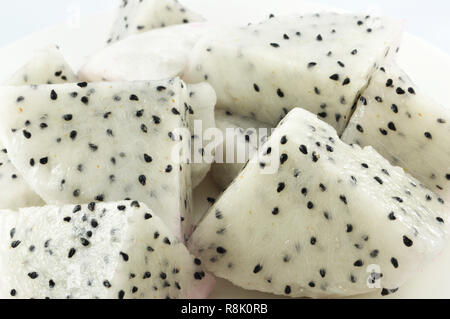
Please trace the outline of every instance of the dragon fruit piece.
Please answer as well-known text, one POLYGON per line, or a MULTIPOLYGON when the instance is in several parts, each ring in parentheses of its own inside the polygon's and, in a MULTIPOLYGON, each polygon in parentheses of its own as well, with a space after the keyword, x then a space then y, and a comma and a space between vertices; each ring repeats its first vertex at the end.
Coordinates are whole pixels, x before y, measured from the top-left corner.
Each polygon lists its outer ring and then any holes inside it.
POLYGON ((337 130, 341 134, 349 119, 353 104, 362 88, 366 85, 369 78, 377 65, 390 58, 396 50, 396 43, 400 37, 402 25, 390 19, 350 14, 322 13, 302 16, 289 16, 272 18, 262 23, 223 31, 202 38, 194 48, 184 78, 189 83, 207 80, 216 91, 218 98, 218 107, 274 125, 294 107, 302 107, 318 115, 337 130))
POLYGON ((296 297, 346 296, 372 291, 379 286, 383 295, 396 291, 425 261, 437 255, 445 244, 444 212, 445 206, 440 198, 398 167, 394 167, 370 147, 362 149, 356 145, 350 146, 340 141, 334 129, 306 110, 295 108, 280 124, 260 151, 210 210, 190 239, 191 251, 201 257, 209 271, 244 288, 296 297))
POLYGON ((210 140, 204 137, 200 136, 208 129, 216 127, 214 112, 217 99, 214 89, 207 83, 198 83, 200 84, 188 85, 189 99, 188 107, 189 111, 188 119, 191 132, 191 167, 192 187, 197 187, 206 176, 211 168, 211 164, 214 159, 213 154, 211 154, 211 158, 205 158, 205 147, 209 144, 210 140), (198 132, 195 131, 196 124, 202 126, 198 128, 198 132))
POLYGON ((6 84, 9 85, 46 84, 51 84, 72 83, 77 81, 77 77, 65 60, 57 46, 52 46, 45 49, 37 51, 33 58, 28 63, 15 73, 12 77, 6 84))
MULTIPOLYGON (((16 72, 13 76, 7 83, 9 85, 17 85, 55 83, 76 82, 76 76, 64 59, 57 47, 51 47, 44 50, 38 51, 34 57, 26 65, 16 72)), ((30 188, 21 175, 9 160, 6 149, 0 144, 1 151, 0 154, 0 187, 2 191, 0 195, 0 208, 16 209, 20 207, 38 206, 42 206, 44 203, 40 197, 30 188)))
POLYGON ((348 143, 354 143, 362 146, 371 145, 394 165, 400 166, 428 187, 446 199, 450 200, 450 144, 450 110, 437 103, 413 83, 405 73, 396 66, 392 65, 388 67, 382 67, 375 73, 370 84, 361 96, 356 110, 348 126, 343 135, 343 140, 348 143))
POLYGON ((170 232, 161 219, 142 203, 135 201, 124 201, 110 203, 92 203, 85 205, 50 206, 35 208, 24 208, 17 211, 1 211, 0 216, 1 223, 0 268, 1 276, 0 294, 1 298, 22 298, 83 299, 100 298, 104 299, 143 298, 206 298, 215 281, 202 269, 201 260, 190 255, 185 246, 170 232))
POLYGON ((178 0, 121 0, 118 10, 116 18, 112 27, 111 33, 107 41, 108 44, 125 38, 131 35, 147 31, 153 29, 166 27, 172 25, 204 21, 204 18, 188 9, 179 3, 178 0))
POLYGON ((211 169, 212 176, 216 184, 223 190, 236 178, 252 155, 257 153, 259 147, 264 144, 271 132, 270 124, 263 123, 247 117, 240 116, 224 110, 216 110, 216 122, 217 128, 221 130, 224 137, 223 143, 219 147, 223 153, 215 152, 218 154, 222 154, 222 158, 217 158, 211 169), (235 134, 230 134, 232 129, 235 134), (227 161, 227 156, 231 157, 227 161), (233 152, 231 155, 229 152, 233 152))
POLYGON ((56 205, 82 203, 94 201, 114 201, 132 198, 143 202, 159 215, 174 234, 180 236, 180 220, 185 220, 184 227, 189 228, 189 213, 191 205, 190 169, 183 159, 188 150, 189 131, 183 133, 182 129, 187 127, 186 111, 187 92, 186 85, 179 78, 168 80, 150 82, 86 83, 21 87, 0 87, 0 104, 5 115, 0 120, 0 135, 8 150, 9 158, 31 187, 49 204, 56 205))
POLYGON ((121 41, 115 43, 103 49, 90 57, 88 61, 81 69, 78 74, 80 79, 87 82, 108 81, 137 81, 158 80, 171 77, 180 76, 186 67, 189 54, 195 44, 198 40, 207 30, 207 24, 203 23, 191 23, 193 24, 177 25, 151 31, 131 36, 121 41))

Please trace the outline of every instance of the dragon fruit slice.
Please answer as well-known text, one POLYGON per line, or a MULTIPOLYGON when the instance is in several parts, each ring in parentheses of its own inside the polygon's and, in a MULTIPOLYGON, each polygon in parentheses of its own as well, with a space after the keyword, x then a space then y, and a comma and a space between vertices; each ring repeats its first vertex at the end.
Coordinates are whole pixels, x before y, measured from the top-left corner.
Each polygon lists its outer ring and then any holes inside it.
POLYGON ((194 48, 184 79, 190 83, 207 80, 215 88, 218 98, 218 107, 274 125, 294 107, 302 107, 318 115, 341 133, 348 122, 353 104, 359 92, 365 85, 377 65, 390 57, 397 49, 396 44, 401 32, 401 25, 389 19, 349 14, 323 13, 301 16, 289 16, 273 18, 259 24, 227 30, 202 38, 194 48))
MULTIPOLYGON (((181 129, 187 127, 185 102, 187 98, 186 85, 179 78, 153 82, 86 83, 24 87, 0 87, 0 103, 5 116, 0 118, 0 135, 7 148, 10 159, 29 184, 47 203, 56 205, 120 200, 134 198, 145 203, 160 216, 173 233, 180 237, 180 220, 188 217, 191 203, 190 178, 190 169, 183 159, 188 149, 189 131, 184 139, 181 129)), ((189 220, 185 220, 185 227, 189 228, 189 220)))
POLYGON ((211 140, 201 136, 207 129, 216 127, 214 112, 217 99, 214 89, 207 83, 200 83, 193 85, 188 85, 189 97, 189 113, 188 118, 190 123, 189 125, 191 132, 191 167, 192 187, 197 187, 206 176, 211 168, 211 164, 214 159, 214 153, 211 154, 211 158, 205 158, 205 148, 210 141, 211 140), (195 129, 196 125, 200 125, 197 133, 195 129))
POLYGON ((422 263, 438 254, 444 246, 446 231, 444 227, 444 203, 439 197, 397 167, 392 166, 370 147, 362 149, 357 146, 350 146, 340 141, 334 129, 305 110, 296 108, 284 119, 254 159, 248 165, 212 208, 192 236, 190 244, 193 252, 201 257, 209 271, 244 288, 296 297, 302 296, 315 297, 352 295, 371 291, 376 287, 383 288, 382 295, 393 292, 418 270, 422 263))
MULTIPOLYGON (((51 47, 44 50, 38 51, 31 61, 15 73, 7 83, 9 85, 41 84, 48 83, 55 83, 76 82, 76 76, 64 59, 57 47, 51 47)), ((3 208, 15 209, 20 207, 39 206, 45 204, 42 200, 28 185, 17 170, 10 161, 7 154, 7 150, 0 144, 1 151, 0 154, 0 187, 2 191, 0 194, 0 207, 3 208)))
POLYGON ((15 211, 4 211, 0 213, 1 226, 0 265, 0 297, 5 298, 81 298, 85 299, 98 298, 205 298, 213 286, 214 280, 202 269, 201 260, 190 255, 186 248, 168 229, 159 217, 143 204, 136 201, 124 201, 113 203, 91 203, 87 205, 49 206, 37 208, 26 208, 15 211))
POLYGON ((171 77, 180 76, 186 67, 189 54, 195 44, 198 40, 207 30, 207 24, 201 23, 191 23, 193 24, 177 25, 151 31, 131 36, 121 41, 115 43, 103 49, 92 56, 79 72, 79 76, 80 80, 91 82, 104 81, 135 81, 158 80, 171 77))
POLYGON ((172 25, 194 22, 204 21, 204 18, 188 9, 179 3, 178 0, 121 0, 118 10, 117 16, 114 22, 110 36, 107 41, 108 44, 125 38, 133 34, 143 32, 157 28, 161 28, 172 25))
POLYGON ((364 92, 360 99, 356 110, 343 136, 345 142, 358 144, 362 146, 371 145, 394 165, 400 166, 427 186, 448 200, 450 200, 450 141, 450 109, 444 107, 435 102, 416 86, 405 73, 396 66, 392 65, 388 67, 381 67, 375 74, 369 86, 364 92))
POLYGON ((217 162, 212 165, 211 173, 214 180, 219 187, 223 190, 237 177, 251 156, 257 153, 259 147, 264 144, 268 136, 271 132, 271 126, 267 124, 223 110, 216 110, 216 122, 217 128, 221 130, 224 137, 223 143, 219 146, 222 151, 222 158, 217 158, 217 162), (230 134, 232 129, 235 134, 230 134), (229 160, 226 159, 229 155, 229 160), (231 155, 229 152, 233 152, 231 155), (244 156, 241 158, 238 156, 244 156))

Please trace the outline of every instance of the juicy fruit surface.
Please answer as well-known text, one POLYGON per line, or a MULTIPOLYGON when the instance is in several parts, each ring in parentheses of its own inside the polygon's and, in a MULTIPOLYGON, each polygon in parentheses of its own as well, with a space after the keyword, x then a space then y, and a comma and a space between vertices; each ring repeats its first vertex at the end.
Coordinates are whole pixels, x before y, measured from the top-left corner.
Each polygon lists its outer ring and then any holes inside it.
POLYGON ((0 292, 2 298, 121 298, 185 298, 194 296, 207 297, 207 287, 211 282, 200 265, 201 261, 193 258, 176 237, 172 235, 162 221, 150 209, 134 200, 114 203, 91 203, 87 205, 70 205, 62 207, 47 206, 40 208, 25 208, 18 212, 4 211, 0 214, 1 223, 0 270, 2 274, 0 292))
POLYGON ((222 162, 212 164, 212 176, 217 185, 223 190, 237 177, 240 172, 252 155, 257 153, 258 148, 264 144, 271 132, 271 125, 263 123, 247 117, 240 116, 224 110, 216 110, 216 119, 217 127, 223 133, 224 139, 222 144, 218 146, 222 151, 222 162), (236 137, 227 135, 228 129, 233 129, 236 137), (234 160, 233 162, 227 161, 227 156, 234 160), (243 158, 239 158, 239 154, 243 154, 243 158), (229 153, 234 151, 234 156, 229 153))
POLYGON ((401 30, 400 24, 387 19, 347 14, 323 13, 313 15, 280 17, 270 19, 262 23, 223 31, 200 40, 193 51, 185 77, 188 82, 207 81, 214 87, 218 96, 218 106, 245 116, 255 117, 260 121, 274 125, 294 107, 301 107, 319 115, 322 119, 336 128, 340 134, 348 122, 352 106, 359 92, 365 85, 376 65, 397 49, 395 45, 401 30))
POLYGON ((152 29, 165 27, 171 25, 202 21, 205 19, 181 5, 177 0, 121 0, 118 10, 116 19, 114 22, 110 36, 106 43, 111 43, 125 38, 130 35, 147 31, 152 29))
POLYGON ((178 76, 180 76, 186 67, 189 54, 196 42, 207 31, 207 25, 203 23, 194 23, 192 24, 176 25, 128 37, 105 48, 92 56, 79 72, 80 79, 92 82, 97 81, 119 81, 156 80, 178 76))
POLYGON ((438 104, 415 85, 404 72, 396 66, 392 65, 387 67, 381 67, 375 74, 368 88, 364 92, 360 99, 356 110, 343 136, 344 142, 357 144, 362 146, 371 145, 382 155, 394 165, 401 166, 433 191, 450 201, 450 110, 438 104))
POLYGON ((34 190, 49 204, 87 203, 93 201, 111 201, 132 198, 142 201, 158 214, 176 235, 180 235, 180 218, 186 216, 190 209, 191 191, 187 186, 190 179, 190 168, 172 156, 187 149, 188 136, 182 140, 180 129, 186 127, 186 86, 178 79, 155 82, 72 84, 50 86, 6 87, 0 89, 0 99, 4 113, 10 115, 0 119, 2 129, 0 134, 7 148, 10 159, 34 190))
POLYGON ((12 78, 6 83, 9 85, 46 84, 51 84, 72 83, 77 81, 77 77, 67 63, 57 47, 51 47, 44 50, 37 51, 32 60, 14 74, 12 78))
POLYGON ((393 167, 371 148, 352 147, 340 141, 334 129, 319 120, 312 114, 301 109, 294 109, 281 123, 260 151, 260 157, 250 162, 240 175, 215 204, 193 234, 190 243, 193 252, 201 257, 209 271, 244 288, 298 297, 305 296, 314 297, 357 294, 372 291, 369 284, 381 285, 383 294, 393 292, 428 259, 438 254, 444 244, 444 201, 397 167, 393 167), (276 165, 276 172, 265 174, 270 164, 276 165))
POLYGON ((200 84, 188 85, 189 104, 188 116, 191 135, 191 166, 192 188, 196 188, 207 175, 211 167, 211 164, 214 158, 212 153, 210 158, 205 158, 205 148, 211 140, 204 136, 204 132, 209 129, 216 127, 215 118, 215 107, 217 99, 214 89, 208 83, 198 83, 200 84), (194 129, 198 124, 198 130, 194 129))
MULTIPOLYGON (((32 60, 14 74, 12 78, 6 83, 9 85, 17 85, 55 83, 65 83, 76 82, 76 76, 71 69, 57 48, 52 47, 45 50, 40 51, 34 56, 32 60)), ((0 187, 2 191, 0 195, 0 208, 4 208, 15 209, 20 207, 39 206, 43 205, 42 199, 31 189, 18 171, 11 162, 8 157, 6 148, 1 150, 0 157, 0 187)), ((0 143, 0 148, 3 147, 0 143)))

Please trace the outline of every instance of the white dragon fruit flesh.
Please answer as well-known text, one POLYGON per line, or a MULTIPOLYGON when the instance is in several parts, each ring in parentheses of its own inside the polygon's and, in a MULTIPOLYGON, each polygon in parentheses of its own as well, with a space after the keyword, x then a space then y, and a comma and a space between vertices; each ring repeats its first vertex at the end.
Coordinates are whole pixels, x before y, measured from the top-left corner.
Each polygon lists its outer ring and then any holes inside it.
POLYGON ((210 158, 205 158, 205 147, 210 143, 210 139, 203 136, 205 131, 208 129, 216 127, 215 118, 215 107, 217 99, 214 89, 207 83, 198 83, 200 84, 187 85, 189 98, 188 105, 188 113, 189 125, 191 133, 191 168, 192 188, 196 188, 207 175, 211 168, 211 164, 214 160, 214 150, 211 150, 210 158), (199 124, 198 132, 195 131, 195 126, 199 124))
POLYGON ((135 81, 158 80, 171 77, 180 76, 186 67, 189 54, 200 37, 207 31, 208 25, 204 23, 191 23, 193 24, 176 25, 131 36, 123 40, 110 45, 91 56, 88 61, 81 69, 78 74, 80 79, 87 82, 108 81, 135 81))
MULTIPOLYGON (((51 83, 63 83, 76 82, 76 76, 64 59, 57 47, 51 47, 44 50, 38 51, 32 59, 28 63, 15 73, 11 79, 5 84, 12 85, 40 84, 51 83)), ((4 208, 15 209, 21 207, 36 206, 40 206, 44 204, 41 198, 30 188, 21 175, 9 160, 6 149, 0 143, 0 148, 3 148, 0 153, 0 187, 2 191, 0 194, 0 208, 4 208)))
POLYGON ((0 298, 20 298, 85 299, 100 298, 104 299, 145 298, 205 298, 214 284, 214 279, 203 270, 201 260, 190 255, 185 246, 169 231, 160 218, 142 203, 135 201, 123 201, 110 203, 90 203, 86 205, 49 206, 36 208, 23 208, 18 211, 0 211, 0 231, 0 298))
POLYGON ((86 83, 16 87, 7 86, 0 88, 0 103, 3 114, 9 114, 0 118, 0 135, 8 151, 9 158, 31 187, 50 205, 86 203, 93 201, 114 201, 132 198, 143 202, 158 214, 175 235, 180 236, 180 220, 185 220, 184 226, 189 230, 189 213, 191 205, 190 168, 183 159, 188 151, 189 131, 185 134, 180 130, 187 127, 186 113, 187 89, 185 84, 177 78, 168 80, 149 82, 86 83))
POLYGON ((260 122, 250 118, 234 114, 229 111, 221 110, 215 110, 216 122, 217 128, 221 130, 224 138, 222 144, 218 146, 222 153, 216 152, 216 158, 217 162, 212 165, 211 174, 217 185, 223 190, 238 176, 242 169, 253 154, 257 153, 259 147, 264 144, 271 132, 271 125, 260 122), (221 159, 219 154, 222 154, 221 159))
POLYGON ((110 35, 107 42, 109 44, 127 37, 133 34, 144 32, 153 29, 166 27, 172 25, 204 21, 204 18, 188 9, 179 3, 178 0, 120 0, 117 15, 114 21, 110 35))
POLYGON ((420 184, 400 168, 392 166, 370 147, 362 149, 357 146, 350 146, 340 141, 334 129, 306 110, 295 108, 280 124, 260 151, 260 156, 253 159, 211 209, 192 235, 190 243, 191 251, 200 257, 209 271, 244 288, 296 297, 347 296, 371 291, 380 286, 382 295, 393 293, 429 259, 435 257, 444 246, 446 234, 444 226, 444 203, 437 195, 420 184))
POLYGON ((407 75, 398 66, 393 65, 386 67, 380 67, 374 75, 370 84, 359 99, 356 110, 342 137, 345 142, 357 144, 361 146, 371 145, 394 165, 400 166, 419 180, 426 186, 446 199, 450 201, 450 110, 437 103, 413 83, 407 75))
POLYGON ((323 13, 300 16, 288 16, 272 18, 262 23, 217 32, 201 39, 194 48, 184 78, 187 82, 207 81, 215 88, 218 98, 218 107, 274 125, 294 107, 302 107, 316 114, 339 131, 340 135, 349 119, 353 104, 377 65, 390 58, 396 50, 402 27, 399 23, 390 19, 350 14, 323 13))

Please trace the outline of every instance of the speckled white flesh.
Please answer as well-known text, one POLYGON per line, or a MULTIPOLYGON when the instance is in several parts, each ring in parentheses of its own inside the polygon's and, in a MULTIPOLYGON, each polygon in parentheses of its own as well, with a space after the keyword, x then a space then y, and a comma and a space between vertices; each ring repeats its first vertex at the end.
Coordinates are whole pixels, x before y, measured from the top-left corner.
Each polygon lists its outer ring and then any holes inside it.
POLYGON ((94 54, 82 68, 79 72, 80 80, 84 80, 89 82, 104 81, 135 81, 158 80, 171 77, 180 76, 186 67, 189 54, 195 44, 202 35, 206 32, 209 27, 206 23, 194 23, 190 24, 178 25, 153 30, 144 33, 131 36, 121 41, 115 43, 94 54))
POLYGON ((207 175, 211 168, 211 164, 214 159, 213 154, 211 154, 211 158, 205 158, 204 154, 205 148, 211 141, 204 136, 204 132, 209 129, 216 127, 215 116, 215 107, 217 99, 214 89, 207 83, 200 83, 198 84, 188 85, 189 97, 189 112, 188 116, 191 135, 191 165, 192 187, 194 188, 198 186, 207 175), (199 126, 198 132, 195 132, 195 125, 201 125, 201 131, 199 126), (201 142, 196 140, 201 139, 201 142))
MULTIPOLYGON (((12 85, 18 85, 55 83, 65 83, 76 82, 76 76, 59 51, 57 47, 50 47, 46 49, 38 51, 32 59, 28 63, 15 73, 11 79, 5 84, 12 85)), ((28 185, 21 175, 9 160, 6 149, 0 143, 0 148, 3 148, 0 154, 0 190, 0 208, 16 209, 20 207, 39 206, 45 204, 42 200, 28 185)))
POLYGON ((248 165, 212 208, 191 237, 190 246, 193 253, 201 257, 209 271, 244 288, 296 297, 307 296, 311 297, 344 296, 374 291, 373 285, 366 285, 370 278, 383 289, 382 295, 392 293, 419 269, 425 261, 434 257, 443 249, 446 232, 444 228, 445 206, 435 194, 422 186, 400 168, 394 167, 371 148, 352 147, 340 141, 334 129, 307 111, 297 108, 284 119, 260 151, 259 161, 250 161, 248 165), (278 167, 275 174, 264 174, 270 163, 278 167))
POLYGON ((216 110, 216 127, 222 131, 224 138, 223 143, 218 147, 223 150, 223 154, 221 163, 214 163, 211 169, 212 177, 221 190, 225 190, 238 175, 251 155, 256 153, 259 147, 267 140, 267 136, 271 134, 271 128, 269 124, 262 123, 253 119, 234 114, 224 110, 216 110), (231 163, 227 162, 227 150, 234 152, 234 161, 231 163), (227 129, 233 129, 236 134, 236 139, 227 135, 227 129), (238 158, 238 154, 243 154, 246 156, 242 159, 238 158))
POLYGON ((179 164, 171 155, 181 153, 181 158, 188 149, 189 135, 181 140, 179 128, 187 128, 186 110, 187 92, 186 85, 178 79, 149 82, 88 83, 18 87, 0 87, 0 101, 2 112, 9 115, 0 118, 0 135, 8 151, 9 158, 30 185, 47 203, 56 205, 82 203, 94 201, 113 201, 131 198, 142 201, 158 214, 175 235, 181 236, 180 219, 185 218, 184 226, 189 229, 189 213, 191 205, 190 166, 184 163, 179 164))
POLYGON ((144 32, 152 29, 165 27, 178 24, 185 24, 195 22, 204 21, 204 18, 181 5, 177 0, 118 0, 119 5, 118 8, 117 16, 113 23, 111 33, 108 39, 107 43, 112 43, 134 34, 144 32))
POLYGON ((346 143, 355 143, 362 146, 371 145, 394 165, 400 166, 432 190, 450 201, 450 109, 440 105, 414 84, 406 74, 395 65, 390 65, 378 70, 373 77, 371 83, 363 93, 356 110, 342 138, 346 143))
POLYGON ((105 299, 140 298, 150 299, 157 298, 206 298, 215 281, 202 269, 201 262, 190 255, 185 246, 169 231, 160 218, 142 203, 127 201, 112 203, 92 203, 88 205, 49 206, 38 208, 25 208, 18 211, 0 211, 0 298, 41 299, 48 297, 53 299, 80 298, 86 299, 99 298, 105 299))
POLYGON ((218 107, 274 125, 294 107, 302 107, 318 115, 341 133, 348 122, 352 106, 360 91, 366 84, 376 65, 384 61, 387 54, 395 52, 402 28, 400 24, 390 19, 359 16, 352 14, 320 13, 301 16, 289 16, 272 18, 262 23, 224 30, 204 37, 196 45, 190 59, 189 67, 183 78, 188 82, 208 81, 215 88, 218 98, 218 107))

